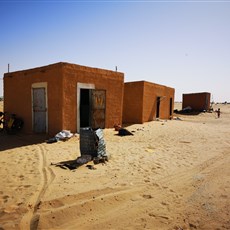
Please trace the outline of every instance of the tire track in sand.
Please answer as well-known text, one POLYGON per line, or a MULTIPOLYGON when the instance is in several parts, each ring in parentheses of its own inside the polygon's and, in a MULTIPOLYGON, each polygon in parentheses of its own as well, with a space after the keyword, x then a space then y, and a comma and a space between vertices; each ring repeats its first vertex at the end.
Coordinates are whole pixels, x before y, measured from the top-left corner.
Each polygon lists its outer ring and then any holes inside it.
POLYGON ((39 215, 37 214, 37 210, 40 204, 41 199, 44 195, 47 189, 54 179, 55 175, 52 170, 48 165, 45 152, 46 153, 47 151, 44 145, 45 144, 39 144, 37 145, 37 149, 39 157, 39 163, 38 168, 41 176, 41 180, 37 190, 35 192, 28 201, 26 205, 27 209, 27 211, 22 218, 20 224, 20 229, 24 230, 31 229, 37 229, 37 227, 39 219, 39 215))

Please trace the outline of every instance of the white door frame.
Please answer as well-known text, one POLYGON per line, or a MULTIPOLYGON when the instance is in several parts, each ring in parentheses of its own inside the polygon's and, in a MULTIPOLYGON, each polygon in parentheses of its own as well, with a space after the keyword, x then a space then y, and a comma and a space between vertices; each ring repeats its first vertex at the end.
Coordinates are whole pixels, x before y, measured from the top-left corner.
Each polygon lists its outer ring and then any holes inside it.
POLYGON ((83 89, 95 89, 95 85, 93 84, 83 83, 79 83, 78 81, 77 86, 77 133, 80 133, 80 90, 83 89))
POLYGON ((31 91, 32 105, 31 107, 32 111, 32 128, 34 132, 34 118, 33 103, 33 89, 36 88, 45 88, 45 94, 46 110, 46 134, 48 131, 48 102, 47 97, 48 93, 47 88, 47 82, 41 82, 37 83, 33 83, 31 87, 31 91))

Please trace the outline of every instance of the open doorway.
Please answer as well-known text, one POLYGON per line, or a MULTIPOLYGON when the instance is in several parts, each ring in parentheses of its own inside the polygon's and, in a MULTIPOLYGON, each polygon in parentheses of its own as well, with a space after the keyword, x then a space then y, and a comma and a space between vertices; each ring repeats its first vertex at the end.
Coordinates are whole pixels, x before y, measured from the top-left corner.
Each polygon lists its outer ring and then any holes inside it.
POLYGON ((171 97, 170 100, 169 112, 170 118, 172 115, 172 110, 173 104, 172 103, 173 101, 171 97))
POLYGON ((160 97, 157 97, 157 101, 156 110, 156 118, 159 118, 160 114, 160 97))
POLYGON ((91 106, 90 93, 90 89, 80 89, 80 127, 88 127, 92 125, 90 123, 91 119, 91 106))
POLYGON ((105 108, 106 96, 106 92, 105 90, 87 89, 83 88, 81 89, 80 90, 80 128, 88 127, 97 128, 105 128, 105 108))
POLYGON ((105 123, 106 117, 105 119, 106 99, 106 90, 100 89, 96 90, 93 84, 89 84, 79 83, 77 85, 77 130, 78 134, 80 132, 80 128, 86 127, 99 128, 105 128, 105 123))
POLYGON ((83 83, 79 83, 78 81, 77 86, 77 118, 76 116, 77 122, 77 127, 76 127, 78 134, 80 131, 80 127, 84 127, 89 126, 90 120, 90 89, 94 89, 95 88, 94 84, 83 83), (81 116, 81 120, 80 118, 81 116))

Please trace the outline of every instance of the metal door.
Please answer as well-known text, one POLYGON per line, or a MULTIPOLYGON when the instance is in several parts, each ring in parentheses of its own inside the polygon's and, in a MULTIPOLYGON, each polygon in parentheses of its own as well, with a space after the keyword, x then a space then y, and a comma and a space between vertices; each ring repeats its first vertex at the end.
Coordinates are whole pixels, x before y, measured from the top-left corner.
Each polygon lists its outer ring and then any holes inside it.
POLYGON ((38 133, 42 133, 46 132, 46 95, 45 88, 33 88, 33 128, 34 132, 38 133))
POLYGON ((91 100, 92 104, 91 109, 91 125, 93 129, 100 128, 105 128, 105 117, 106 99, 106 91, 104 90, 91 90, 91 100))

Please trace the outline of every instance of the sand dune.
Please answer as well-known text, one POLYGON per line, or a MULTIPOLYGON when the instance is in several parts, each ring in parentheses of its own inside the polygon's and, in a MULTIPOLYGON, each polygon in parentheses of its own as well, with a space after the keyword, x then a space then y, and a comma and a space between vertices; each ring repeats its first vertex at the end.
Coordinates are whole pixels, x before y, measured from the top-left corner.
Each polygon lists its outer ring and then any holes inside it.
MULTIPOLYGON (((194 116, 174 115, 180 118, 168 121, 156 121, 126 127, 135 135, 122 137, 116 135, 116 131, 109 129, 104 130, 107 152, 112 156, 108 163, 95 165, 96 170, 91 170, 84 165, 75 170, 67 170, 50 164, 75 159, 80 155, 79 136, 75 136, 67 141, 50 144, 45 143, 46 136, 36 135, 6 135, 0 132, 0 173, 1 177, 0 192, 0 229, 125 229, 230 229, 230 195, 230 131, 230 105, 215 105, 221 108, 221 117, 217 119, 215 113, 204 113, 194 116)), ((92 161, 87 165, 93 165, 92 161)))

